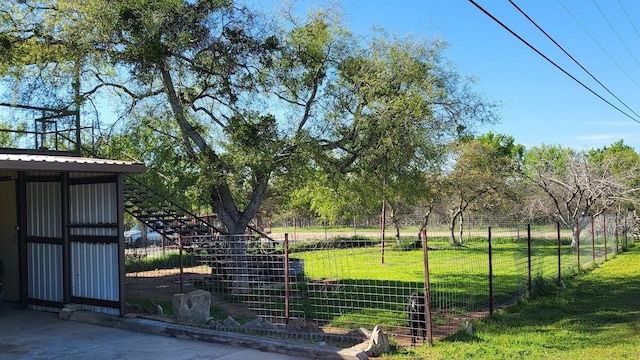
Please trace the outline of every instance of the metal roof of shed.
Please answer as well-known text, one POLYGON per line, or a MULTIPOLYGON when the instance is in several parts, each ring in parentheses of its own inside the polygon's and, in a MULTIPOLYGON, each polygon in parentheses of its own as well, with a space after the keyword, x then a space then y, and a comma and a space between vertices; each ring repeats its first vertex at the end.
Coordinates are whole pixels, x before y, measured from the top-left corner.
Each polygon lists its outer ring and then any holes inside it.
POLYGON ((144 173, 146 169, 145 165, 141 163, 115 160, 66 156, 38 155, 28 154, 0 154, 0 170, 37 171, 81 172, 100 172, 123 173, 144 173))

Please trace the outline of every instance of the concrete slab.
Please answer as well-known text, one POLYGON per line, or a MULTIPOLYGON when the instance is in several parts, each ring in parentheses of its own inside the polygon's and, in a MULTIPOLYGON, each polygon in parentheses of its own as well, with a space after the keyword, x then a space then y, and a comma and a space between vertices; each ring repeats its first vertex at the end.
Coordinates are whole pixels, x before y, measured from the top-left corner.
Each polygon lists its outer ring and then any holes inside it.
POLYGON ((254 359, 267 360, 296 360, 309 359, 304 357, 265 352, 254 349, 217 343, 204 342, 137 332, 73 321, 60 320, 57 313, 49 313, 8 307, 0 316, 0 359, 89 359, 93 360, 114 359, 147 359, 151 360, 178 359, 203 359, 236 360, 254 359))

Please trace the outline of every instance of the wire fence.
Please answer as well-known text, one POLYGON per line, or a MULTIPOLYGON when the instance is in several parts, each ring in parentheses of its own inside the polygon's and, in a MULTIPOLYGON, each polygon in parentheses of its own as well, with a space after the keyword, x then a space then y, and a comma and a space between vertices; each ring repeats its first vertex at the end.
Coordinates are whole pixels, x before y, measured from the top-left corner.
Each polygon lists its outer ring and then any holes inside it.
POLYGON ((350 330, 380 326, 401 344, 409 344, 411 329, 409 324, 408 299, 414 292, 423 295, 427 289, 424 311, 431 321, 423 321, 423 325, 431 324, 428 342, 433 337, 443 337, 459 329, 466 320, 485 315, 523 296, 544 293, 546 288, 562 284, 562 280, 577 273, 580 269, 607 260, 636 241, 631 234, 633 217, 609 215, 589 219, 576 242, 572 244, 572 232, 555 224, 537 225, 508 225, 502 222, 498 227, 469 228, 452 236, 451 230, 440 227, 429 227, 419 239, 417 228, 408 229, 399 239, 383 237, 380 233, 353 235, 323 232, 294 237, 287 234, 271 234, 271 239, 249 236, 181 236, 179 243, 153 247, 127 249, 127 299, 141 308, 154 308, 157 303, 170 303, 174 293, 184 293, 199 289, 211 291, 215 306, 239 305, 248 317, 259 316, 276 324, 285 324, 292 318, 301 318, 326 328, 350 330))

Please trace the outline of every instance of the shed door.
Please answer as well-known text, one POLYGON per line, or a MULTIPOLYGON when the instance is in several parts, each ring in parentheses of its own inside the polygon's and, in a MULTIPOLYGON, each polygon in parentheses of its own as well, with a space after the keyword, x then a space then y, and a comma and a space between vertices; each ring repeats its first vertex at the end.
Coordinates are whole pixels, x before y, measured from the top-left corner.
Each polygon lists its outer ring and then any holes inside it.
POLYGON ((61 191, 61 182, 56 179, 48 179, 47 181, 35 182, 26 182, 26 233, 27 281, 27 300, 31 307, 48 309, 62 307, 64 303, 64 279, 63 272, 64 260, 63 224, 62 215, 63 211, 61 191))

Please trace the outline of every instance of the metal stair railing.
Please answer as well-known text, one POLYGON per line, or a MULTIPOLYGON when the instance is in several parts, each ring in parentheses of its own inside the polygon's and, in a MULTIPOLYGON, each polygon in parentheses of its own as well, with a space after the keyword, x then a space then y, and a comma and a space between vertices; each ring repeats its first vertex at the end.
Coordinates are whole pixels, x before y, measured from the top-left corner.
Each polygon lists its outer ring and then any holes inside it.
MULTIPOLYGON (((158 221, 167 226, 174 226, 178 225, 187 231, 191 231, 204 226, 221 234, 226 233, 214 225, 209 221, 199 216, 179 205, 175 202, 129 174, 124 174, 124 189, 125 211, 138 220, 142 222, 149 227, 154 228, 158 221)), ((175 229, 177 232, 181 229, 175 229)))

